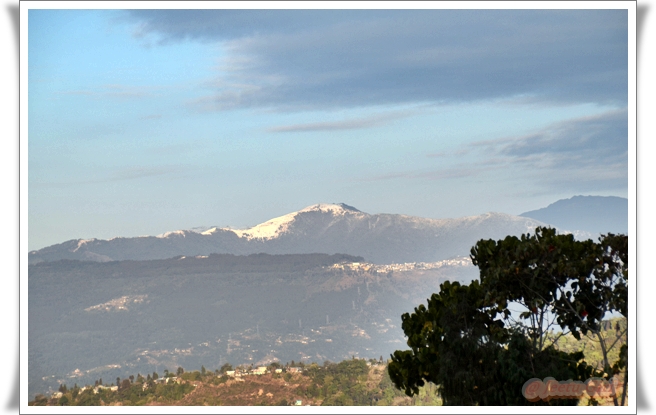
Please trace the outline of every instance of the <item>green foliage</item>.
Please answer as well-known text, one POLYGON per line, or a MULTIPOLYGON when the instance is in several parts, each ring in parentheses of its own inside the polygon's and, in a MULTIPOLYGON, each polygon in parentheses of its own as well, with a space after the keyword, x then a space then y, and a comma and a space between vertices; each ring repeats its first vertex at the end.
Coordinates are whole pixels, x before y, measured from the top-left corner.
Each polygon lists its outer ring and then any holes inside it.
MULTIPOLYGON (((395 399, 401 397, 405 397, 405 393, 395 387, 395 385, 390 378, 388 370, 384 370, 382 378, 378 384, 378 388, 380 391, 380 395, 373 396, 378 405, 383 405, 387 406, 392 405, 395 399)), ((420 386, 419 393, 421 393, 425 388, 420 386)), ((441 401, 440 399, 439 405, 441 405, 441 401)))
POLYGON ((155 391, 155 395, 169 401, 177 401, 183 398, 185 395, 193 390, 193 386, 191 384, 183 383, 180 384, 175 383, 171 384, 162 384, 158 385, 155 391))
POLYGON ((68 406, 70 405, 70 401, 68 397, 69 396, 63 395, 59 400, 59 405, 62 406, 68 406))
POLYGON ((78 395, 76 401, 75 405, 82 406, 100 406, 100 398, 99 394, 95 394, 92 389, 86 389, 78 395))
POLYGON ((346 406, 359 405, 370 405, 381 398, 381 392, 368 388, 366 384, 369 372, 369 368, 365 360, 355 359, 349 359, 341 362, 337 364, 326 362, 323 367, 313 364, 306 366, 306 370, 305 374, 311 378, 314 382, 306 391, 307 397, 314 397, 323 398, 322 405, 346 406))
POLYGON ((194 381, 201 380, 202 378, 201 373, 198 371, 194 371, 192 372, 187 372, 183 373, 180 377, 184 380, 189 381, 194 381))
MULTIPOLYGON (((628 252, 628 240, 627 236, 610 234, 600 238, 599 244, 592 241, 576 241, 572 235, 557 235, 555 229, 538 227, 533 235, 524 235, 520 238, 511 236, 499 241, 481 240, 471 249, 472 262, 479 267, 481 281, 487 290, 485 300, 491 312, 504 313, 509 302, 516 302, 524 306, 527 310, 522 317, 535 321, 546 310, 556 313, 558 323, 563 329, 567 328, 577 340, 582 334, 599 329, 599 325, 607 311, 617 311, 626 317, 627 309, 628 252)), ((534 338, 540 336, 536 331, 541 329, 536 321, 527 333, 534 338)))
MULTIPOLYGON (((589 365, 593 366, 600 371, 604 371, 604 359, 601 346, 598 338, 590 334, 582 336, 580 341, 570 334, 563 335, 562 333, 554 332, 550 332, 547 336, 549 342, 553 342, 559 350, 567 352, 574 352, 579 351, 584 353, 584 359, 589 365)), ((614 318, 609 320, 604 320, 600 325, 600 332, 601 336, 608 344, 614 346, 608 350, 607 354, 609 362, 615 362, 613 368, 613 374, 620 373, 626 366, 626 358, 622 351, 626 349, 627 335, 627 320, 624 318, 614 318), (617 348, 617 344, 623 345, 617 348), (612 344, 617 341, 615 345, 612 344)))
POLYGON ((412 315, 405 313, 402 317, 402 327, 408 338, 409 351, 396 351, 388 368, 391 380, 409 396, 416 394, 426 381, 440 385, 440 391, 447 404, 459 405, 476 404, 484 401, 497 381, 496 370, 496 362, 499 342, 506 340, 508 336, 503 330, 503 322, 495 321, 479 307, 484 291, 479 282, 475 281, 468 286, 447 282, 442 284, 440 293, 433 295, 428 302, 428 308, 421 304, 412 315))
POLYGON ((471 250, 472 262, 480 268, 480 280, 467 285, 447 282, 440 286, 440 292, 432 295, 427 304, 418 306, 412 314, 402 314, 402 328, 408 338, 410 350, 394 352, 388 371, 393 383, 411 397, 427 382, 435 383, 446 405, 503 405, 576 404, 577 400, 561 400, 531 403, 522 396, 522 386, 527 379, 551 376, 557 379, 585 380, 595 373, 595 367, 584 361, 582 351, 558 351, 554 339, 550 339, 550 327, 556 324, 577 339, 591 332, 599 337, 603 352, 605 373, 616 373, 624 367, 626 359, 620 359, 612 369, 609 364, 607 346, 601 332, 604 314, 612 310, 626 315, 628 270, 627 237, 609 234, 600 238, 600 243, 574 240, 573 235, 557 235, 553 228, 537 228, 534 235, 511 236, 499 241, 481 240, 471 250), (516 318, 509 309, 509 304, 519 304, 526 310, 516 318))

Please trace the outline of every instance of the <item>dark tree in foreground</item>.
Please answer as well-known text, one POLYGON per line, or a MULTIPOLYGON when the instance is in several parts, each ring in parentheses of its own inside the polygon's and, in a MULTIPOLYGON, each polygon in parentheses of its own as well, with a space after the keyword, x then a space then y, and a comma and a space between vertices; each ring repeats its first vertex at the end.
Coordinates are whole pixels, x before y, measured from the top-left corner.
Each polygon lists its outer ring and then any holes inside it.
POLYGON ((601 322, 607 312, 617 312, 627 318, 628 238, 623 235, 605 235, 596 243, 590 240, 577 242, 572 235, 558 235, 552 228, 537 228, 534 235, 510 236, 498 241, 481 240, 471 250, 472 262, 480 268, 480 280, 467 285, 447 282, 428 301, 427 306, 419 305, 412 314, 406 313, 402 316, 402 325, 410 350, 394 352, 388 370, 393 383, 412 397, 425 382, 436 383, 445 405, 492 405, 577 404, 576 399, 529 403, 522 394, 522 385, 529 379, 550 376, 558 380, 585 380, 592 376, 603 376, 607 379, 624 370, 626 380, 626 344, 617 344, 617 339, 604 339, 601 322), (578 339, 583 335, 594 336, 599 340, 604 358, 603 371, 597 373, 583 361, 583 353, 564 353, 553 347, 558 337, 568 333, 578 339), (620 359, 612 364, 608 360, 608 351, 613 347, 621 347, 620 359), (557 326, 563 330, 556 336, 551 329, 557 326))

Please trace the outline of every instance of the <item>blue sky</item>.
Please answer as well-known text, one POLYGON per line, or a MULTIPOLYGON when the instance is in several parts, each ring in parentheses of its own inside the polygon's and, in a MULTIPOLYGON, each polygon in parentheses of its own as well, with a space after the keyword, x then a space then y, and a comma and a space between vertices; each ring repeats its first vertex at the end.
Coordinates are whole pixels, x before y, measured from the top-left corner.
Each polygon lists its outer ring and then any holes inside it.
POLYGON ((28 15, 29 189, 29 250, 75 238, 149 235, 207 225, 246 227, 318 202, 343 202, 370 213, 398 213, 436 218, 467 216, 492 211, 519 214, 577 194, 628 196, 628 23, 626 10, 233 10, 30 10, 28 15))

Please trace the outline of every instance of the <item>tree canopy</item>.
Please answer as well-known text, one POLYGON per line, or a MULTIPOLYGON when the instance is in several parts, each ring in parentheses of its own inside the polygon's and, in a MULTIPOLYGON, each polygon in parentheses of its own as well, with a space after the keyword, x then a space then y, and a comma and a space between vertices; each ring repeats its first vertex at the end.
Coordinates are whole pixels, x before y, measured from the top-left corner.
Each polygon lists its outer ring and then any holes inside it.
POLYGON ((395 385, 412 397, 425 382, 436 383, 445 405, 496 405, 577 404, 577 399, 530 402, 522 395, 522 387, 528 379, 551 377, 560 380, 585 380, 593 376, 602 376, 608 379, 626 368, 626 345, 602 337, 601 322, 610 312, 627 317, 628 239, 625 235, 602 235, 597 243, 590 240, 577 242, 571 234, 559 235, 555 229, 538 227, 533 235, 509 236, 502 240, 479 240, 471 251, 471 259, 480 271, 480 280, 467 285, 447 281, 440 286, 441 290, 428 299, 427 306, 420 305, 411 313, 402 314, 402 325, 410 350, 396 351, 388 368, 390 376, 395 385), (603 370, 598 371, 583 360, 583 352, 560 352, 554 344, 558 337, 568 333, 578 339, 583 335, 597 336, 604 356, 603 370), (608 349, 621 346, 620 360, 608 362, 608 349))

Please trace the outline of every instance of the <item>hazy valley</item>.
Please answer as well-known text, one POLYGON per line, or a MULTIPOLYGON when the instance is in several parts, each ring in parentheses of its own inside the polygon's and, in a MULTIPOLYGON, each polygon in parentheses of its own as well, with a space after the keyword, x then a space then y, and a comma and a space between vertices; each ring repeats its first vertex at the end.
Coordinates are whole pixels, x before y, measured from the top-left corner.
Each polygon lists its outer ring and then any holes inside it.
MULTIPOLYGON (((159 236, 102 240, 74 240, 29 253, 29 395, 57 389, 60 383, 83 385, 102 377, 107 382, 133 374, 176 369, 178 365, 193 370, 203 365, 212 370, 226 364, 266 365, 271 363, 340 361, 352 357, 385 359, 395 350, 406 347, 399 317, 425 301, 446 280, 468 282, 479 275, 467 254, 477 240, 529 232, 542 223, 532 218, 495 213, 465 218, 437 220, 397 215, 369 215, 345 204, 315 205, 245 230, 209 228, 203 231, 174 231, 159 236)), ((579 235, 593 235, 594 228, 562 229, 579 235)))

